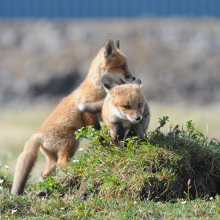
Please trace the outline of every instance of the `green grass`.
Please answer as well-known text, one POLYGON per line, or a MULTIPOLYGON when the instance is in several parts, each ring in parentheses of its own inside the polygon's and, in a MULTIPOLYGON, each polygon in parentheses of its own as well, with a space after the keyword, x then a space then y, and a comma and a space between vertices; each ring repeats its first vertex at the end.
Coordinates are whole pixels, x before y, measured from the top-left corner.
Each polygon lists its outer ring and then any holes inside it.
POLYGON ((78 160, 74 159, 62 169, 58 170, 56 175, 49 177, 43 182, 36 183, 33 179, 26 185, 26 194, 21 196, 10 195, 12 179, 11 173, 3 167, 0 172, 0 179, 3 180, 0 199, 0 214, 2 218, 55 219, 199 219, 219 219, 220 215, 219 189, 220 173, 220 143, 216 139, 208 140, 203 133, 196 129, 192 121, 187 121, 185 128, 170 125, 165 129, 169 132, 162 132, 166 117, 159 121, 160 126, 148 135, 147 140, 139 140, 136 136, 128 138, 125 142, 113 143, 105 127, 100 131, 94 131, 91 127, 77 132, 78 138, 86 138, 92 141, 78 160), (45 195, 40 196, 36 194, 39 190, 45 195))
MULTIPOLYGON (((26 217, 29 219, 102 219, 177 219, 219 219, 220 213, 220 207, 219 196, 215 200, 209 201, 198 199, 190 202, 181 200, 175 203, 165 202, 167 203, 148 201, 147 203, 142 201, 125 198, 123 199, 112 200, 102 199, 98 197, 94 197, 92 200, 86 201, 79 198, 67 197, 61 198, 55 197, 51 199, 44 201, 41 199, 39 203, 36 198, 31 200, 26 196, 12 196, 10 200, 5 199, 4 204, 7 204, 7 211, 1 215, 3 219, 23 219, 26 217), (12 210, 17 210, 17 212, 12 213, 12 210)), ((10 196, 6 192, 4 196, 10 196)))

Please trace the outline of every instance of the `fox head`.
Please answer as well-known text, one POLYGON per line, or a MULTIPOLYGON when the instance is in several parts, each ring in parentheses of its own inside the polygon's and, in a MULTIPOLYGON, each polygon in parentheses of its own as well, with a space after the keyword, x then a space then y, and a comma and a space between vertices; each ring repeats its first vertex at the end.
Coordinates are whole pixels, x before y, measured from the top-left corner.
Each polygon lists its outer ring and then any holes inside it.
POLYGON ((104 47, 102 48, 101 52, 104 60, 103 65, 103 71, 104 75, 107 74, 115 78, 122 79, 125 81, 126 81, 130 82, 135 80, 135 77, 132 76, 128 68, 127 58, 126 57, 120 50, 120 41, 118 40, 117 39, 115 43, 113 39, 109 39, 106 43, 104 47))
POLYGON ((142 83, 140 79, 136 80, 135 80, 134 84, 125 84, 118 86, 112 87, 108 84, 104 84, 104 87, 107 93, 107 97, 106 100, 110 101, 111 109, 112 110, 114 115, 121 119, 130 121, 130 122, 134 123, 138 123, 143 117, 143 113, 145 104, 145 100, 141 90, 142 83))

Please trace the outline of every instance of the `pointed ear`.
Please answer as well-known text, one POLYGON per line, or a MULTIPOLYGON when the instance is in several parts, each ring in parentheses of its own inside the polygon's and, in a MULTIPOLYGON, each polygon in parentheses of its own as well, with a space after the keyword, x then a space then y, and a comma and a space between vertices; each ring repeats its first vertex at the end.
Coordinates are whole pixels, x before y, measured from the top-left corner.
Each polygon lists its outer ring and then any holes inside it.
POLYGON ((111 88, 112 88, 109 84, 105 83, 103 85, 106 91, 107 90, 111 90, 111 88))
POLYGON ((104 54, 106 58, 113 58, 111 57, 115 56, 117 48, 116 50, 116 46, 115 43, 113 39, 109 39, 106 43, 105 46, 105 50, 104 54))
POLYGON ((118 49, 120 49, 120 40, 118 38, 115 42, 118 49))
POLYGON ((111 95, 113 94, 113 89, 112 88, 114 87, 106 83, 104 83, 103 86, 106 92, 111 95))
POLYGON ((138 84, 141 88, 142 86, 142 81, 139 79, 135 79, 137 80, 133 81, 133 84, 138 84))

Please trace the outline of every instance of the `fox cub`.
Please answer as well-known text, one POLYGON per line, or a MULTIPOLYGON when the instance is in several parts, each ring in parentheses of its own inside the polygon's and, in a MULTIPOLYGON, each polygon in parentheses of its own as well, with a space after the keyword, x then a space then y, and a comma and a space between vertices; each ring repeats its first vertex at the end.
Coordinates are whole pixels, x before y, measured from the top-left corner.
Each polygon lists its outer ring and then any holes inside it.
POLYGON ((45 154, 47 161, 46 167, 43 176, 51 175, 50 174, 55 168, 54 162, 61 166, 65 164, 75 153, 79 144, 79 140, 75 138, 74 132, 82 127, 89 125, 93 125, 95 129, 99 129, 100 126, 97 114, 93 114, 85 112, 81 112, 77 107, 78 103, 91 102, 95 102, 106 96, 106 93, 101 80, 111 78, 111 81, 119 84, 121 79, 128 81, 132 81, 136 78, 132 76, 128 68, 127 60, 119 48, 119 39, 115 42, 110 38, 105 45, 98 53, 92 62, 87 77, 79 87, 68 96, 62 100, 55 110, 49 116, 30 138, 26 144, 23 151, 18 158, 15 170, 13 184, 11 192, 14 194, 20 194, 23 192, 28 176, 32 169, 38 156, 39 147, 44 154, 45 154))
POLYGON ((150 118, 150 112, 149 107, 145 99, 141 90, 142 83, 140 79, 135 80, 134 84, 126 84, 113 87, 105 82, 104 87, 107 93, 107 97, 103 100, 98 101, 93 103, 82 103, 77 106, 82 111, 93 113, 97 113, 102 112, 102 120, 110 130, 111 135, 113 139, 117 139, 121 140, 125 138, 131 127, 135 127, 138 134, 140 138, 144 138, 145 132, 148 127, 150 118))

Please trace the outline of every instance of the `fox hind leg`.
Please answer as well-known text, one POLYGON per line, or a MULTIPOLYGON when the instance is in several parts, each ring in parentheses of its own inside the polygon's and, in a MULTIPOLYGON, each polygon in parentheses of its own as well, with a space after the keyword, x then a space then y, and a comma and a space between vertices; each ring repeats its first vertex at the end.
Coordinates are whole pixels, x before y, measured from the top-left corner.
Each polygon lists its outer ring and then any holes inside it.
POLYGON ((56 163, 56 161, 52 159, 49 157, 48 156, 46 165, 43 175, 44 179, 45 177, 50 175, 50 174, 55 172, 56 168, 55 161, 56 163))
POLYGON ((46 166, 43 174, 43 178, 45 178, 45 177, 50 175, 53 171, 54 173, 56 169, 56 164, 55 164, 57 161, 57 156, 54 152, 54 154, 50 152, 46 149, 42 147, 40 149, 41 151, 45 156, 47 160, 46 166))
POLYGON ((64 150, 63 150, 59 152, 58 155, 58 159, 57 164, 61 167, 66 163, 69 161, 69 156, 68 151, 64 150))
POLYGON ((80 143, 78 139, 77 140, 74 138, 70 137, 64 141, 64 142, 62 143, 66 145, 60 149, 57 154, 58 157, 57 162, 58 166, 61 167, 68 162, 69 162, 70 158, 73 157, 78 148, 79 144, 80 143))

